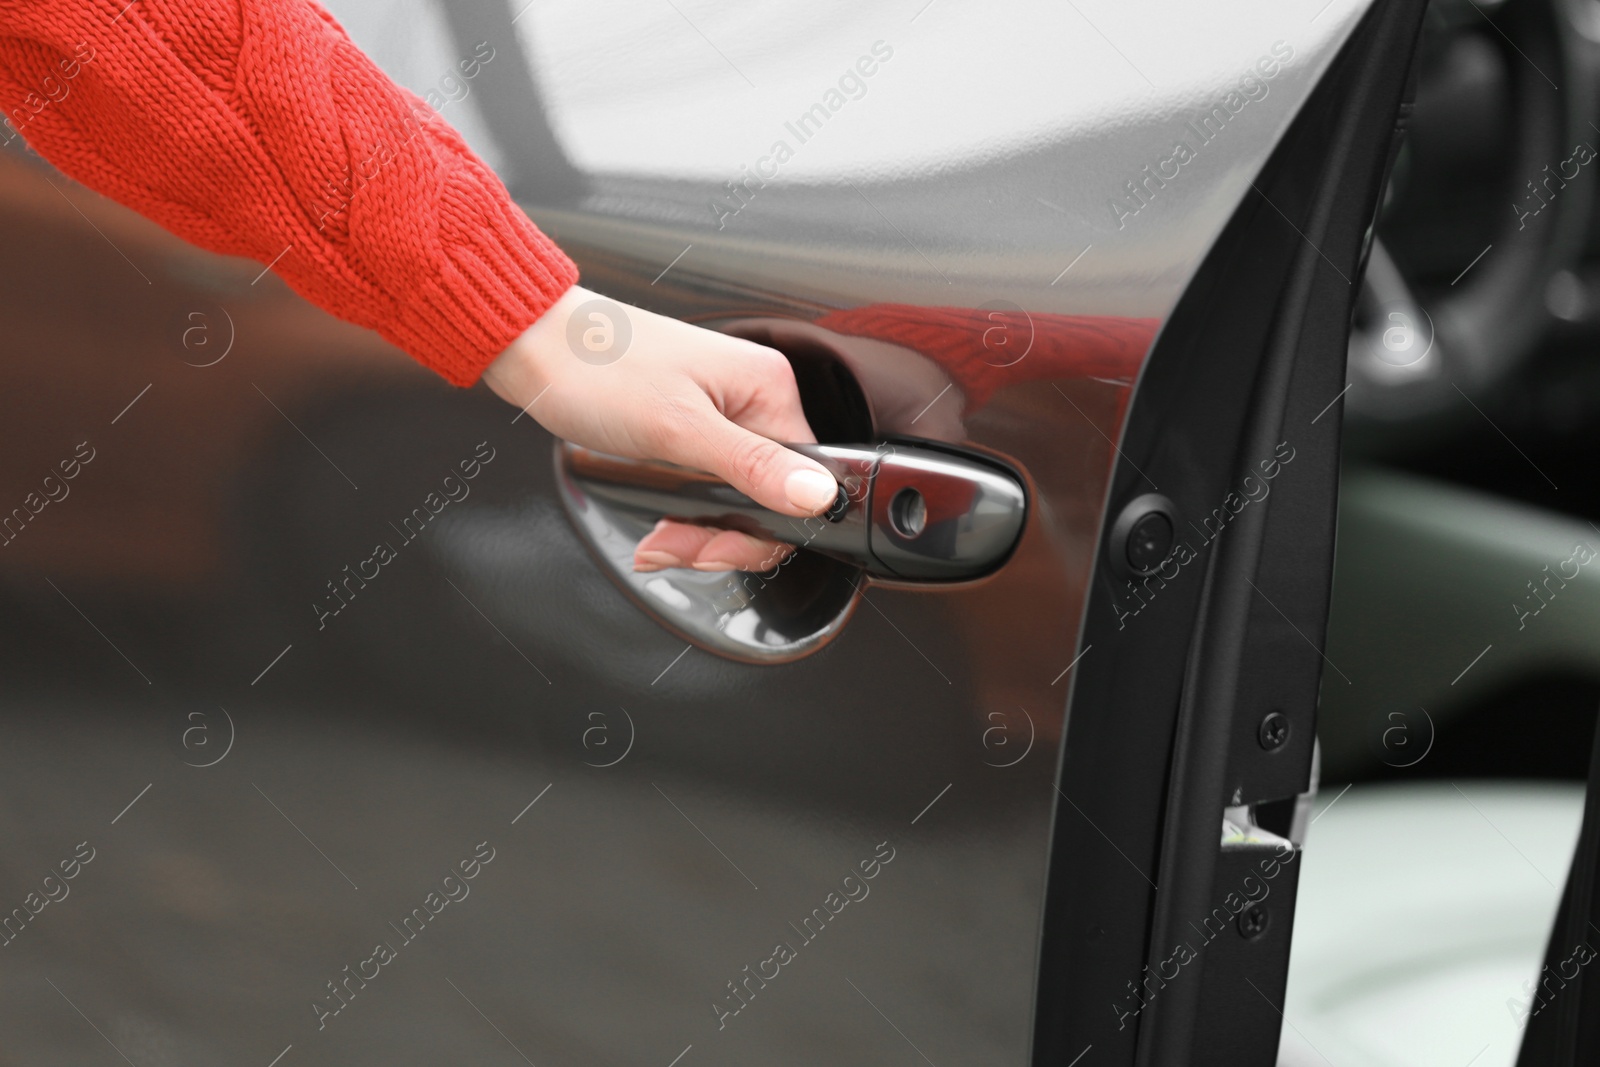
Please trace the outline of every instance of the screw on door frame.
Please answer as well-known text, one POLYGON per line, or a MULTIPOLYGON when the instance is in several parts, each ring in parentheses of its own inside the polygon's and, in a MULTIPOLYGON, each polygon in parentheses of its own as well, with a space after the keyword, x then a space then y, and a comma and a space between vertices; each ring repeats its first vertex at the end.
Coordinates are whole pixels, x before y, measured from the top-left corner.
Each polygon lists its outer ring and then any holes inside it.
POLYGON ((1107 552, 1114 572, 1125 579, 1155 574, 1171 557, 1175 539, 1175 522, 1176 508, 1170 499, 1158 493, 1138 495, 1121 508, 1107 541, 1107 552))
POLYGON ((1237 920, 1237 928, 1241 936, 1248 940, 1254 940, 1263 935, 1267 929, 1270 919, 1270 913, 1264 904, 1256 903, 1241 912, 1237 920))
POLYGON ((1260 746, 1270 752, 1279 750, 1287 743, 1291 730, 1290 720, 1280 711, 1271 711, 1263 718, 1258 727, 1257 735, 1260 746))
POLYGON ((1148 574, 1157 570, 1171 555, 1175 538, 1175 533, 1171 517, 1162 511, 1151 511, 1138 519, 1127 534, 1124 550, 1130 567, 1139 574, 1148 574))

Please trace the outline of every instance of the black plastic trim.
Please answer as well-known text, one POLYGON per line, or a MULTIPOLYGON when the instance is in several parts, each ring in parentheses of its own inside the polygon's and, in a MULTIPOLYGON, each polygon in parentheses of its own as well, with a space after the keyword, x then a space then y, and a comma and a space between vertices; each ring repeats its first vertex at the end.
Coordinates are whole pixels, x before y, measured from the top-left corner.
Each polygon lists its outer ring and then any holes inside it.
MULTIPOLYGON (((1130 410, 1106 515, 1155 485, 1173 499, 1191 550, 1175 568, 1132 587, 1101 562, 1092 584, 1080 646, 1093 649, 1077 672, 1063 747, 1037 990, 1034 1063, 1064 1067, 1092 1044, 1095 1064, 1271 1064, 1275 1061, 1296 878, 1277 879, 1274 926, 1260 938, 1221 941, 1195 926, 1227 899, 1231 879, 1242 878, 1237 852, 1220 849, 1222 806, 1288 796, 1307 787, 1333 555, 1341 407, 1349 319, 1366 238, 1395 148, 1395 127, 1425 6, 1423 0, 1381 0, 1368 12, 1283 139, 1181 299, 1150 356, 1130 410), (1270 753, 1256 741, 1261 717, 1273 710, 1291 719, 1290 741, 1270 753), (1246 475, 1261 483, 1274 462, 1269 491, 1254 499, 1246 475), (1177 946, 1190 945, 1192 958, 1174 963, 1177 946)), ((1298 874, 1293 856, 1275 869, 1298 874)))

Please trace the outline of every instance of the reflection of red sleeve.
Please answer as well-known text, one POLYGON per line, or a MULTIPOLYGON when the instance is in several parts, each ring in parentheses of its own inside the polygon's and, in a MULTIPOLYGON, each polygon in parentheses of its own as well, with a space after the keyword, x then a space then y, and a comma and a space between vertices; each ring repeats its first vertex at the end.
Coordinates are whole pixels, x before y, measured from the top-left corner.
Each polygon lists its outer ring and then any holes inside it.
POLYGON ((900 345, 934 360, 949 374, 966 397, 965 411, 971 413, 985 404, 996 389, 1016 382, 1066 378, 1101 378, 1132 384, 1159 323, 1155 319, 1037 314, 979 308, 927 307, 899 304, 875 304, 829 313, 815 324, 844 335, 858 336, 900 345))

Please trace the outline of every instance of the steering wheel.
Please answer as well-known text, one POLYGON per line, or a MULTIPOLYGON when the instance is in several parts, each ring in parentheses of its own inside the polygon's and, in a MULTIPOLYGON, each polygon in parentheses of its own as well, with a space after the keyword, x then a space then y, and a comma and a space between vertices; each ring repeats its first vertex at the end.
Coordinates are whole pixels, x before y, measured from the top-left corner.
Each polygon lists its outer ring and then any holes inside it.
POLYGON ((1527 357, 1552 322, 1548 298, 1583 251, 1600 152, 1594 73, 1600 57, 1600 5, 1591 0, 1434 0, 1418 54, 1418 90, 1406 138, 1385 196, 1353 317, 1349 348, 1348 416, 1368 423, 1443 422, 1445 413, 1502 381, 1527 357))

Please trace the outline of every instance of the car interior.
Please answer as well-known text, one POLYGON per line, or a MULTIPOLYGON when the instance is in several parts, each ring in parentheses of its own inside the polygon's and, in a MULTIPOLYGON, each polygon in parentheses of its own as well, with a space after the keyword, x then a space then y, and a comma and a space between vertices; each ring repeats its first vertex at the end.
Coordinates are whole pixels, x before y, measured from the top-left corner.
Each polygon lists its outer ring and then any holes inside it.
POLYGON ((1600 503, 1587 467, 1600 423, 1587 353, 1596 340, 1597 234, 1590 160, 1597 142, 1592 81, 1597 29, 1587 9, 1558 4, 1458 4, 1431 2, 1419 45, 1414 105, 1380 213, 1351 335, 1338 546, 1326 656, 1319 714, 1322 787, 1301 881, 1281 1063, 1513 1064, 1536 995, 1539 965, 1578 832, 1600 685, 1600 626, 1580 564, 1600 542, 1600 503))

